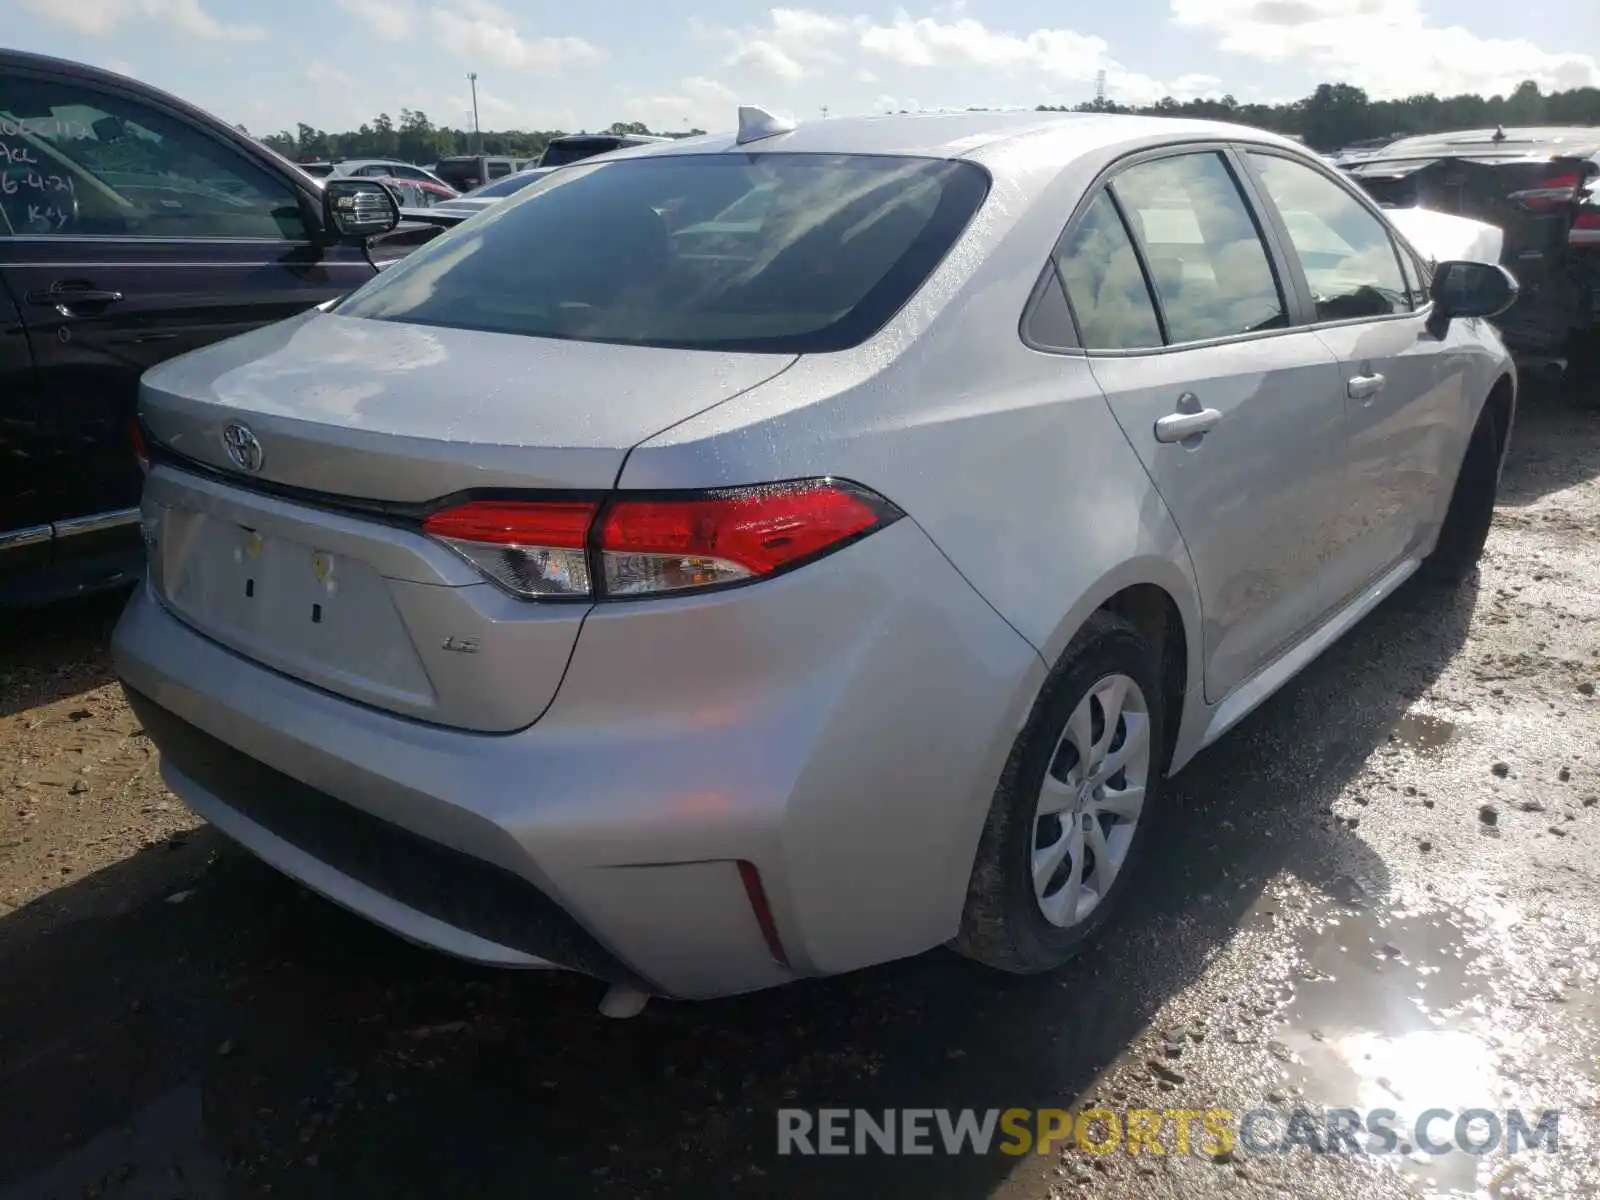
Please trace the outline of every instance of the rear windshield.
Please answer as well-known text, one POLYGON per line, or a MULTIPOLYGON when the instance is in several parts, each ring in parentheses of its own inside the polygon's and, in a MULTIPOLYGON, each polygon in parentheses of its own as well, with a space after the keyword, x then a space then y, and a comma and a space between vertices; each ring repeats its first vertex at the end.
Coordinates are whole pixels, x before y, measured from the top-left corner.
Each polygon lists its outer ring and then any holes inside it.
POLYGON ((530 171, 528 172, 511 175, 475 190, 472 194, 476 198, 501 198, 515 193, 545 177, 546 172, 530 171))
POLYGON ((441 179, 453 186, 459 187, 464 184, 476 185, 479 179, 479 167, 477 161, 469 159, 464 161, 442 162, 437 165, 433 173, 441 179))
POLYGON ((563 339, 686 348, 809 353, 849 348, 875 333, 924 283, 987 195, 988 175, 973 163, 901 157, 717 154, 677 155, 581 164, 551 174, 518 197, 439 237, 357 291, 335 308, 346 316, 563 339))
POLYGON ((570 138, 554 141, 548 144, 540 159, 540 166, 555 166, 568 164, 619 148, 623 143, 619 137, 594 137, 590 138, 570 138))

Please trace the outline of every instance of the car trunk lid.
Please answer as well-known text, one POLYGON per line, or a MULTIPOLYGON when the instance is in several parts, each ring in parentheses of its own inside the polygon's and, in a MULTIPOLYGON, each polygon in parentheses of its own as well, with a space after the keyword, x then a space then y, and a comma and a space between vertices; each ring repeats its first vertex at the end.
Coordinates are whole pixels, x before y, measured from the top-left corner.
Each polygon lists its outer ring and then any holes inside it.
POLYGON ((794 356, 655 348, 570 341, 351 318, 315 311, 169 361, 144 375, 139 410, 153 441, 192 460, 254 482, 367 500, 420 503, 467 489, 512 488, 607 489, 630 447, 703 409, 724 401, 783 371, 794 356), (224 430, 243 425, 262 448, 259 467, 246 473, 231 456, 224 430))
POLYGON ((1500 228, 1504 234, 1500 260, 1517 278, 1521 289, 1518 302, 1496 322, 1516 342, 1527 347, 1555 346, 1567 338, 1577 308, 1567 259, 1569 239, 1584 191, 1598 170, 1592 158, 1580 153, 1499 155, 1488 153, 1405 158, 1378 158, 1349 165, 1348 174, 1382 205, 1393 208, 1420 207, 1486 222, 1500 228))
POLYGON ((785 369, 793 357, 608 346, 418 327, 313 314, 178 359, 146 375, 140 407, 157 464, 147 484, 143 509, 153 588, 171 610, 198 631, 258 663, 336 694, 415 719, 482 732, 507 732, 535 722, 555 693, 589 604, 585 601, 524 601, 504 593, 449 547, 421 533, 420 515, 439 498, 490 490, 609 491, 630 447, 701 409, 731 397, 785 369), (247 470, 229 453, 249 430, 247 470))

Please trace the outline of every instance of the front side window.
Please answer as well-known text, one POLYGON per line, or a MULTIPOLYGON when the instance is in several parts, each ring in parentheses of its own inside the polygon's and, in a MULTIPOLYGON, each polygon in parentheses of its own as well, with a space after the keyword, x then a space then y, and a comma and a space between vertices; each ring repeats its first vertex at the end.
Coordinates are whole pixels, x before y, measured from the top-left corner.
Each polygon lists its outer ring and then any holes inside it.
POLYGON ((1281 214, 1313 294, 1318 321, 1368 318, 1406 312, 1412 307, 1393 241, 1381 221, 1348 191, 1313 168, 1280 156, 1252 152, 1249 156, 1268 193, 1281 214))
POLYGON ((1103 190, 1083 213, 1058 255, 1057 264, 1078 326, 1080 341, 1084 349, 1123 350, 1162 346, 1161 331, 1147 283, 1125 225, 1110 197, 1103 190))
POLYGON ((51 236, 214 237, 307 241, 310 237, 296 192, 285 182, 202 130, 137 102, 71 82, 0 76, 0 206, 14 233, 51 236))
POLYGON ((767 153, 740 155, 676 155, 578 164, 549 174, 535 187, 430 242, 334 308, 340 315, 563 339, 686 348, 805 353, 845 349, 867 339, 899 310, 942 260, 987 195, 988 174, 971 162, 903 157, 767 153), (771 192, 748 221, 719 224, 714 219, 760 188, 771 192))
POLYGON ((1260 233, 1227 165, 1217 153, 1192 153, 1137 164, 1118 174, 1111 185, 1145 255, 1170 341, 1180 343, 1229 337, 1286 327, 1289 315, 1260 233))

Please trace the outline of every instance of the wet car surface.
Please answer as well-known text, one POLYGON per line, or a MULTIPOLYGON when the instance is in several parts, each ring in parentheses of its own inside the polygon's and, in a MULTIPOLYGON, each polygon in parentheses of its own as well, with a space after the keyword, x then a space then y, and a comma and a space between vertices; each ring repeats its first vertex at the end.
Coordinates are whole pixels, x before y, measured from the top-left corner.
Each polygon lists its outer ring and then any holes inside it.
POLYGON ((599 985, 576 976, 480 971, 410 947, 283 880, 192 819, 165 793, 104 656, 117 605, 106 599, 24 617, 0 641, 0 1185, 0 1200, 47 1196, 997 1196, 1580 1196, 1600 1194, 1600 920, 1600 429, 1591 410, 1532 397, 1523 407, 1478 585, 1444 600, 1407 588, 1175 780, 1137 894, 1096 950, 1048 977, 1000 978, 947 952, 729 1001, 652 1004, 629 1022, 598 1017, 599 985), (778 1156, 778 1109, 862 1108, 1305 1110, 1391 1108, 1406 1124, 1424 1109, 1561 1110, 1559 1147, 1516 1154, 1174 1153, 1095 1153, 1064 1143, 1041 1155, 778 1156))

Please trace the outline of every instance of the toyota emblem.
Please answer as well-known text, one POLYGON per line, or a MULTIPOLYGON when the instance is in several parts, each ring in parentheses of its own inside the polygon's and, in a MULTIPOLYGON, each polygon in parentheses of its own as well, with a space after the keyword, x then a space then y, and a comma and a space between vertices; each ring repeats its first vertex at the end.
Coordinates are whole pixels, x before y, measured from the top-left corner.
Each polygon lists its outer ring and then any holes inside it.
POLYGON ((244 424, 232 423, 224 427, 221 435, 230 460, 240 470, 250 473, 258 472, 263 465, 264 453, 262 446, 252 431, 244 424))

